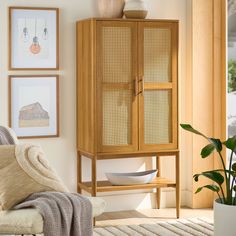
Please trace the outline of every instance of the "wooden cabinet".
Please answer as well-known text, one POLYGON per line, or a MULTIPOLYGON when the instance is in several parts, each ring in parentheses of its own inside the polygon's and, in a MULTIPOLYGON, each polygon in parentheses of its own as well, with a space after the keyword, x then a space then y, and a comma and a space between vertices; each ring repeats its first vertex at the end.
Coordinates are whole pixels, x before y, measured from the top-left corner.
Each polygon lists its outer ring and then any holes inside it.
POLYGON ((160 206, 160 187, 175 187, 177 200, 177 215, 179 215, 179 162, 178 139, 178 101, 177 88, 178 66, 178 22, 168 20, 141 20, 103 19, 87 19, 77 22, 77 139, 78 161, 78 191, 85 190, 94 195, 98 192, 132 189, 149 188, 157 188, 158 202, 160 206), (176 161, 176 181, 167 180, 159 177, 161 170, 156 180, 151 184, 136 186, 112 186, 109 182, 97 182, 96 171, 97 160, 106 159, 145 156, 157 156, 157 167, 160 171, 160 156, 174 156, 176 161), (81 155, 92 159, 92 183, 83 183, 81 173, 81 155))

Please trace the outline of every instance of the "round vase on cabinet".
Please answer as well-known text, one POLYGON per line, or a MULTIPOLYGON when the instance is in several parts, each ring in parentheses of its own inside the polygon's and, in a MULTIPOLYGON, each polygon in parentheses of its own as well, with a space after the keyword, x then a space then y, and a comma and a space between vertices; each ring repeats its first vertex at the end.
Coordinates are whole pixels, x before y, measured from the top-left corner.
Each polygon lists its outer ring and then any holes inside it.
POLYGON ((100 17, 109 18, 121 18, 123 15, 123 11, 125 3, 125 1, 123 0, 98 0, 98 7, 100 15, 100 17))

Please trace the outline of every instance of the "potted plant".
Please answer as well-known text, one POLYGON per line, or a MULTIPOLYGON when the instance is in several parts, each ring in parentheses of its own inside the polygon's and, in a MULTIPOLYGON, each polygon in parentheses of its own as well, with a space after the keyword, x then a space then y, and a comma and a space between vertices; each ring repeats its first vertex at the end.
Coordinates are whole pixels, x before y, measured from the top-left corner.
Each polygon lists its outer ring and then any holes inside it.
POLYGON ((208 140, 209 144, 204 147, 201 151, 201 157, 206 158, 214 152, 217 152, 219 158, 222 166, 222 168, 218 169, 210 170, 195 174, 193 177, 195 181, 198 181, 199 177, 204 177, 209 179, 215 183, 209 184, 198 188, 195 193, 199 193, 204 188, 214 192, 219 196, 214 203, 214 236, 236 236, 235 230, 236 208, 236 199, 235 195, 236 189, 236 163, 233 163, 233 158, 236 153, 236 135, 227 139, 227 140, 223 142, 219 139, 214 138, 210 138, 198 131, 188 124, 181 124, 182 128, 188 131, 201 136, 208 140), (222 153, 223 145, 230 151, 230 156, 228 168, 223 158, 222 153))

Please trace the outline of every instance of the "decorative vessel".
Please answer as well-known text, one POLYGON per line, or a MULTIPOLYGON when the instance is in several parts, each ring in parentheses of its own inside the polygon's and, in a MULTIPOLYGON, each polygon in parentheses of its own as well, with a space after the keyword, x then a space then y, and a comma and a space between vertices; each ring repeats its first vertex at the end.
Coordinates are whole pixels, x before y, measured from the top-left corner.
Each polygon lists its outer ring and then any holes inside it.
POLYGON ((133 185, 150 183, 156 176, 158 170, 154 169, 156 170, 151 170, 139 172, 121 173, 106 173, 106 175, 111 184, 116 185, 133 185))
POLYGON ((135 18, 142 19, 146 18, 147 14, 148 13, 146 4, 145 0, 127 0, 125 4, 124 10, 124 14, 126 18, 135 18))
POLYGON ((123 14, 123 10, 125 3, 125 1, 123 0, 98 0, 98 7, 100 15, 100 17, 109 18, 122 18, 123 14))

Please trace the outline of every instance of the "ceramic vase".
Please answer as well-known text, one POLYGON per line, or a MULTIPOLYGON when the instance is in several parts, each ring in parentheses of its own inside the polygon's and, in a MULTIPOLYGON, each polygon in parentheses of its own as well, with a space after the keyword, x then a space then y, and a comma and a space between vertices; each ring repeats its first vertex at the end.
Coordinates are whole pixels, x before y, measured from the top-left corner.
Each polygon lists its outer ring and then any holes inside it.
POLYGON ((127 19, 128 18, 139 18, 143 19, 146 18, 148 12, 147 9, 146 0, 126 0, 125 6, 124 9, 124 13, 127 19))
POLYGON ((121 18, 123 15, 123 10, 125 3, 125 1, 123 0, 98 0, 98 7, 100 15, 100 17, 109 18, 121 18))

